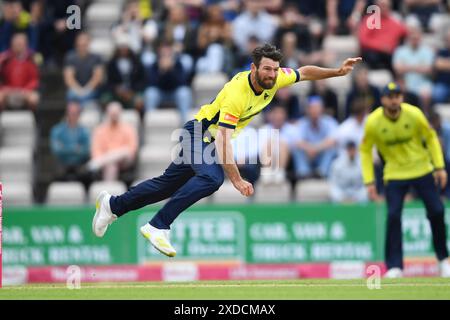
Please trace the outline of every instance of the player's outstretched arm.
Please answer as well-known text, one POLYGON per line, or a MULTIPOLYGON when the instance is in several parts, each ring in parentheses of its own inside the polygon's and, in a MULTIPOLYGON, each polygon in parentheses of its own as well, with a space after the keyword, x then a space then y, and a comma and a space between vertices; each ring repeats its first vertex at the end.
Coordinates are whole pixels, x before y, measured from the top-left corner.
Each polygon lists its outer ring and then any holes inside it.
POLYGON ((300 74, 300 81, 315 80, 319 80, 334 77, 344 76, 351 72, 356 64, 362 60, 361 56, 355 58, 349 58, 345 60, 342 64, 340 68, 324 68, 316 66, 309 65, 301 67, 298 70, 300 74))

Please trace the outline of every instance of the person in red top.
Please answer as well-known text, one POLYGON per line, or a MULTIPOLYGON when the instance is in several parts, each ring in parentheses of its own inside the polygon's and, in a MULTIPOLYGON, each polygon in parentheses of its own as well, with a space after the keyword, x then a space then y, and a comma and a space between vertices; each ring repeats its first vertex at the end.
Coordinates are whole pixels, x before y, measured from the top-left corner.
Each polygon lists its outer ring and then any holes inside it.
POLYGON ((377 13, 372 13, 365 16, 360 23, 358 33, 358 38, 363 59, 372 69, 388 69, 392 70, 391 62, 392 54, 401 41, 407 34, 407 30, 406 26, 392 15, 391 8, 391 0, 376 0, 375 4, 380 8, 379 22, 377 19, 377 13))
POLYGON ((39 85, 39 73, 31 52, 28 48, 28 43, 27 36, 22 33, 18 33, 13 36, 10 49, 0 55, 0 111, 7 107, 14 108, 23 107, 27 107, 34 112, 39 102, 39 95, 37 90, 39 85))

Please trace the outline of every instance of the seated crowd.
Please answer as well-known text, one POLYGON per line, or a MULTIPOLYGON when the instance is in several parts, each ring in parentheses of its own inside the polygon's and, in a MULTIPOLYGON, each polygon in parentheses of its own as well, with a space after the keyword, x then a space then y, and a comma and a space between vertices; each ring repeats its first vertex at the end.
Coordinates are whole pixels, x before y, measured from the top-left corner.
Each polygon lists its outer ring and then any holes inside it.
MULTIPOLYGON (((142 122, 146 113, 167 107, 177 108, 183 123, 188 120, 193 110, 201 107, 194 104, 193 80, 197 75, 223 73, 229 77, 250 67, 250 53, 258 45, 268 41, 276 44, 284 53, 283 66, 294 68, 307 64, 330 66, 339 63, 334 53, 323 49, 326 37, 349 36, 357 40, 364 63, 357 67, 352 76, 351 86, 343 100, 340 93, 325 80, 314 82, 303 96, 295 92, 299 87, 279 90, 271 104, 262 114, 262 125, 247 130, 257 130, 259 143, 243 149, 239 139, 246 140, 245 131, 234 143, 235 155, 243 176, 253 183, 278 183, 308 179, 327 179, 330 187, 330 200, 337 202, 365 202, 367 198, 361 176, 358 153, 366 116, 380 105, 380 88, 369 81, 371 70, 384 70, 401 85, 407 102, 418 106, 426 113, 441 139, 446 161, 450 163, 450 124, 436 112, 436 105, 450 103, 450 31, 436 23, 438 17, 450 13, 444 1, 346 0, 275 0, 200 0, 124 1, 120 17, 110 28, 109 37, 115 47, 110 59, 90 51, 91 35, 83 30, 68 30, 64 23, 66 15, 64 9, 73 3, 87 9, 91 1, 73 1, 3 0, 0 22, 0 110, 27 109, 35 112, 42 103, 40 70, 56 68, 61 71, 66 90, 65 117, 51 129, 50 140, 51 151, 58 163, 55 173, 55 180, 81 180, 87 189, 93 180, 126 180, 130 182, 137 164, 140 145, 140 132, 121 119, 122 110, 136 110, 142 122), (80 115, 90 107, 102 113, 103 121, 91 131, 79 124, 80 115), (367 6, 375 4, 380 10, 380 23, 387 32, 376 28, 367 6), (271 132, 274 128, 280 133, 276 147, 270 143, 271 132), (443 44, 435 48, 426 40, 432 36, 443 44)), ((378 190, 382 192, 382 161, 376 157, 378 190)), ((443 193, 450 195, 450 188, 443 193)))

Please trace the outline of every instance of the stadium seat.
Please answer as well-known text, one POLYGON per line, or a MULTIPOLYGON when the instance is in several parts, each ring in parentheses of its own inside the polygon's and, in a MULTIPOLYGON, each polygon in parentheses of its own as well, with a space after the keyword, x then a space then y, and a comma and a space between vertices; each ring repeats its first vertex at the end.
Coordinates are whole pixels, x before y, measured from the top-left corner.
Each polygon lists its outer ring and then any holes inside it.
POLYGON ((150 112, 146 112, 144 118, 144 125, 146 131, 157 130, 170 128, 175 128, 179 127, 179 124, 181 120, 178 110, 174 109, 159 109, 150 112))
POLYGON ((304 202, 323 202, 329 200, 329 187, 328 182, 324 179, 309 179, 305 180, 301 180, 297 182, 296 191, 296 197, 297 201, 304 202))
POLYGON ((192 84, 192 88, 194 92, 194 97, 195 101, 194 105, 197 107, 201 107, 202 105, 210 103, 214 99, 225 84, 229 80, 227 75, 223 73, 219 73, 215 74, 195 74, 192 84))
POLYGON ((91 52, 99 55, 106 61, 107 61, 112 57, 114 50, 114 44, 110 37, 106 37, 108 38, 92 38, 91 41, 90 46, 90 50, 91 52))
POLYGON ((427 45, 433 48, 433 50, 439 50, 444 44, 444 42, 440 36, 436 34, 428 34, 424 33, 422 37, 422 41, 424 45, 427 45))
POLYGON ((436 104, 435 107, 436 112, 438 112, 442 118, 442 120, 450 121, 450 103, 446 104, 436 104))
POLYGON ((180 116, 177 110, 169 109, 164 109, 162 110, 158 110, 151 112, 146 113, 144 119, 144 144, 148 144, 154 146, 168 149, 169 146, 175 145, 178 139, 179 132, 174 131, 180 128, 180 116), (176 135, 172 140, 172 134, 176 135))
POLYGON ((249 199, 249 198, 242 196, 240 192, 233 186, 231 182, 227 180, 223 184, 212 196, 212 201, 217 204, 238 204, 247 203, 249 199))
POLYGON ((10 181, 6 182, 3 182, 3 198, 4 204, 3 202, 4 207, 15 206, 25 206, 32 205, 33 201, 33 192, 31 183, 27 182, 21 182, 10 181))
POLYGON ((0 145, 5 146, 14 146, 16 147, 20 146, 29 147, 33 148, 35 144, 35 135, 36 137, 35 129, 36 125, 35 123, 35 119, 31 111, 5 111, 0 114, 0 122, 1 134, 0 145))
POLYGON ((266 185, 261 183, 257 183, 255 187, 255 202, 260 203, 285 203, 290 202, 290 188, 289 183, 285 182, 281 184, 272 184, 266 185))
POLYGON ((81 112, 79 121, 80 125, 84 126, 85 127, 92 133, 94 128, 101 122, 101 113, 99 110, 93 109, 85 109, 81 112))
POLYGON ((86 18, 87 22, 90 26, 101 21, 117 21, 120 19, 121 9, 122 5, 120 1, 103 1, 97 2, 91 4, 88 8, 86 14, 86 18))
POLYGON ((27 147, 4 147, 0 149, 0 181, 27 182, 32 182, 33 178, 33 154, 31 148, 27 147))
POLYGON ((139 133, 140 124, 140 120, 139 115, 137 111, 133 109, 129 109, 127 110, 123 110, 122 113, 122 120, 125 122, 131 124, 139 133))
POLYGON ((159 146, 149 145, 145 145, 139 150, 138 163, 138 171, 137 173, 138 179, 146 179, 161 175, 171 162, 171 145, 164 145, 162 150, 159 146))
POLYGON ((62 206, 73 205, 84 205, 86 200, 85 190, 81 182, 52 182, 48 188, 47 197, 47 205, 58 205, 62 206))
POLYGON ((447 13, 436 13, 431 16, 431 18, 429 24, 429 26, 433 33, 434 33, 439 36, 443 34, 439 34, 450 28, 450 15, 447 13))
POLYGON ((97 196, 102 190, 106 190, 107 191, 112 195, 119 195, 127 191, 127 188, 124 182, 120 181, 97 181, 93 183, 92 183, 89 189, 88 194, 88 200, 89 204, 93 204, 94 203, 97 196))
POLYGON ((359 44, 357 38, 353 36, 345 36, 329 35, 324 38, 323 45, 323 50, 328 54, 333 54, 334 57, 333 61, 335 61, 335 65, 330 66, 332 67, 336 67, 341 64, 344 59, 358 55, 359 51, 359 44))
POLYGON ((335 92, 338 98, 339 111, 339 115, 342 116, 344 111, 343 108, 345 105, 345 103, 347 95, 351 88, 352 84, 352 79, 351 75, 346 75, 348 76, 341 77, 337 77, 329 78, 325 80, 330 88, 335 92))
POLYGON ((383 87, 388 83, 393 80, 393 78, 392 74, 389 70, 385 69, 380 69, 382 70, 372 70, 368 72, 369 83, 379 88, 383 87))

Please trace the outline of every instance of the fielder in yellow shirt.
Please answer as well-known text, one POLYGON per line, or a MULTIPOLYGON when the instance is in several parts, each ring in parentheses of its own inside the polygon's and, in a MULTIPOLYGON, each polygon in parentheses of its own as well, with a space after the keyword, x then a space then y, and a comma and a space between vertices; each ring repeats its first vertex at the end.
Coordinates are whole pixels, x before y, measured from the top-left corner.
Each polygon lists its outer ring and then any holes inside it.
POLYGON ((379 199, 374 182, 374 171, 372 155, 373 145, 377 149, 385 163, 383 176, 388 212, 387 226, 385 244, 385 259, 387 270, 386 277, 402 277, 403 259, 401 219, 404 197, 412 186, 425 205, 432 232, 434 248, 441 267, 441 275, 450 277, 450 265, 448 261, 448 251, 446 243, 446 227, 444 221, 444 207, 440 197, 439 187, 443 189, 447 182, 447 176, 444 163, 443 154, 437 135, 420 109, 412 105, 403 102, 403 95, 397 83, 390 82, 382 91, 382 106, 374 110, 367 118, 363 140, 360 147, 363 180, 367 187, 369 197, 373 200, 379 199))
POLYGON ((127 192, 119 196, 112 196, 105 191, 100 193, 96 202, 96 211, 92 225, 93 231, 99 238, 104 235, 109 224, 119 217, 128 212, 165 199, 170 198, 149 223, 141 227, 140 232, 160 252, 172 258, 176 253, 169 240, 170 226, 179 214, 201 199, 214 193, 223 184, 225 173, 237 190, 244 196, 253 195, 253 185, 242 178, 235 162, 230 139, 246 126, 249 122, 269 104, 278 89, 300 81, 315 80, 347 75, 362 58, 348 58, 340 68, 324 68, 313 66, 303 66, 296 70, 288 68, 279 68, 283 55, 274 45, 266 44, 255 49, 252 54, 251 70, 237 74, 228 82, 211 103, 203 106, 193 119, 184 125, 184 134, 180 135, 181 151, 178 158, 172 162, 162 175, 145 181, 133 187, 127 192))

